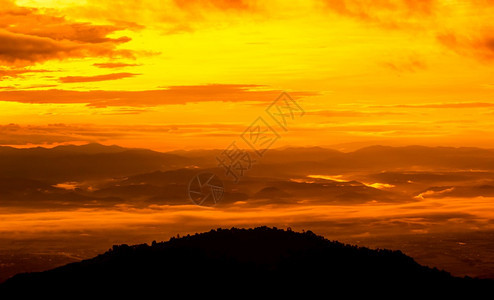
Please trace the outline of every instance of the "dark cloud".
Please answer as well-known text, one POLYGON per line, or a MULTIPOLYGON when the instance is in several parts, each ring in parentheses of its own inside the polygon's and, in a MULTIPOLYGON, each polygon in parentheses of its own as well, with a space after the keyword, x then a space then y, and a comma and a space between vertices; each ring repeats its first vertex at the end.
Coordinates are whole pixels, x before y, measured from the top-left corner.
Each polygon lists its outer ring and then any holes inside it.
POLYGON ((479 31, 468 35, 452 32, 438 34, 437 39, 440 43, 461 55, 473 56, 481 60, 488 61, 494 60, 494 35, 490 29, 482 33, 483 29, 479 31))
POLYGON ((26 35, 9 32, 4 30, 0 30, 0 61, 7 64, 23 64, 27 65, 54 59, 63 59, 73 57, 82 57, 93 56, 112 57, 117 56, 132 57, 131 52, 126 50, 116 50, 114 43, 86 44, 82 44, 77 42, 66 40, 59 41, 44 37, 26 35))
POLYGON ((127 37, 109 38, 108 35, 127 28, 110 25, 95 25, 88 23, 72 22, 63 17, 56 16, 53 10, 40 10, 33 8, 20 7, 9 1, 2 1, 0 11, 0 62, 7 64, 22 64, 27 65, 54 59, 63 59, 73 57, 85 57, 90 56, 101 57, 114 57, 119 56, 132 57, 130 51, 117 50, 116 47, 120 44, 131 40, 127 37))

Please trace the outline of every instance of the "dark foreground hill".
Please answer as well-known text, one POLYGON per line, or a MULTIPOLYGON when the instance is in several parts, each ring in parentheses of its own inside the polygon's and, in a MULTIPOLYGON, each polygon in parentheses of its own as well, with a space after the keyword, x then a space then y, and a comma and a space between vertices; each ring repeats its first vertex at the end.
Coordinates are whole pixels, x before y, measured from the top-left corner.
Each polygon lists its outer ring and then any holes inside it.
POLYGON ((493 290, 494 284, 489 280, 453 277, 449 273, 422 266, 399 251, 373 250, 329 241, 309 231, 300 233, 272 228, 261 227, 253 229, 222 229, 180 238, 173 238, 167 242, 131 246, 120 245, 97 257, 44 272, 19 274, 0 285, 0 293, 23 293, 50 294, 63 293, 138 292, 144 293, 151 291, 162 293, 179 289, 185 294, 215 293, 234 288, 240 293, 254 292, 266 288, 271 291, 282 293, 344 290, 349 293, 364 292, 369 286, 374 290, 387 291, 398 288, 405 293, 434 290, 443 294, 456 290, 469 290, 478 292, 485 289, 493 290))

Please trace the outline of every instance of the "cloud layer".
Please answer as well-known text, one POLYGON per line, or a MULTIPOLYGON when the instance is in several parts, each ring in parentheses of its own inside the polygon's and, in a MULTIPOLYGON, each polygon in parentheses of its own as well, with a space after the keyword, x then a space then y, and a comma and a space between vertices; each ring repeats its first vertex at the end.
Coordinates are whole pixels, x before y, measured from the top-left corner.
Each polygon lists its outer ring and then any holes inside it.
MULTIPOLYGON (((86 91, 60 90, 56 89, 48 90, 34 90, 0 91, 0 97, 1 101, 8 101, 26 103, 86 103, 91 106, 99 107, 114 106, 150 106, 174 104, 183 104, 191 102, 219 101, 228 102, 240 102, 249 101, 260 102, 273 101, 282 92, 279 90, 260 90, 261 86, 255 85, 236 85, 210 84, 212 85, 184 86, 174 86, 164 89, 137 91, 86 91)), ((73 77, 66 77, 61 79, 62 82, 81 82, 107 80, 129 77, 135 75, 127 73, 119 73, 100 76, 90 77, 81 76, 73 77)), ((315 93, 309 92, 292 92, 291 95, 296 98, 315 95, 315 93)))

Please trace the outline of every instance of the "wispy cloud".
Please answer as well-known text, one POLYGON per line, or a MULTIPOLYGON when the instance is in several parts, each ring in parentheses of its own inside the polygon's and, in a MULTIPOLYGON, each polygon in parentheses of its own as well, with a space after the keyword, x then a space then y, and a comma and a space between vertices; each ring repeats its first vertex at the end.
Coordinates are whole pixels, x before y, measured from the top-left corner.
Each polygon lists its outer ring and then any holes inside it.
POLYGON ((94 63, 93 65, 99 68, 118 68, 129 67, 138 66, 138 64, 133 64, 117 62, 111 62, 107 63, 94 63))
POLYGON ((328 10, 340 15, 352 18, 356 20, 377 25, 384 28, 396 30, 420 30, 435 34, 439 43, 459 54, 475 57, 482 60, 494 60, 494 37, 491 26, 491 16, 494 11, 493 1, 449 1, 427 0, 418 1, 400 0, 369 1, 363 0, 320 0, 328 10), (475 16, 475 22, 471 22, 471 17, 465 18, 467 16, 475 16))
POLYGON ((435 0, 409 1, 407 0, 387 0, 377 1, 355 0, 321 0, 325 5, 325 7, 339 14, 367 22, 371 22, 387 28, 393 28, 412 27, 424 25, 413 21, 417 18, 426 18, 434 15, 439 2, 435 0))
POLYGON ((35 73, 50 72, 50 71, 41 69, 37 69, 17 68, 3 68, 5 69, 0 69, 0 79, 7 77, 15 78, 18 77, 22 77, 26 74, 31 73, 35 73))
POLYGON ((132 77, 139 75, 140 74, 128 73, 111 73, 113 74, 109 74, 90 76, 68 76, 59 78, 59 81, 63 83, 69 83, 90 82, 114 80, 115 80, 132 77))
MULTIPOLYGON (((104 91, 100 90, 88 91, 58 90, 59 89, 45 90, 36 90, 26 91, 22 90, 6 91, 0 91, 0 101, 8 101, 26 103, 86 103, 91 106, 97 107, 116 106, 150 106, 204 102, 218 101, 223 102, 242 102, 246 101, 263 102, 272 101, 282 92, 279 90, 267 90, 258 85, 210 84, 212 85, 180 86, 174 86, 162 89, 138 91, 104 91)), ((62 82, 77 82, 107 80, 128 77, 124 72, 117 75, 111 74, 106 77, 71 77, 67 78, 62 82)), ((293 97, 298 98, 316 95, 316 93, 310 92, 297 92, 290 92, 293 97)))
POLYGON ((452 108, 452 109, 457 108, 461 109, 468 108, 481 108, 494 107, 494 103, 482 102, 458 102, 454 103, 442 103, 420 104, 407 104, 391 105, 387 105, 371 106, 374 108, 393 108, 391 107, 400 108, 447 108, 445 109, 452 108))

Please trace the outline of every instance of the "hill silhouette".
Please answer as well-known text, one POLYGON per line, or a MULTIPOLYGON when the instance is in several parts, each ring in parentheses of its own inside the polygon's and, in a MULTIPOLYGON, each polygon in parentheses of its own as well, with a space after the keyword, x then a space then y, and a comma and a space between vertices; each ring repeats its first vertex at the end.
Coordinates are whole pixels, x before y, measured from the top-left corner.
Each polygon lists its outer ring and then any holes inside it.
POLYGON ((473 289, 477 291, 494 287, 493 281, 468 278, 453 277, 447 272, 422 266, 400 251, 376 250, 343 244, 335 241, 330 241, 309 231, 301 233, 273 228, 259 227, 254 229, 219 229, 180 238, 173 238, 166 242, 130 246, 126 245, 115 246, 107 252, 94 258, 43 272, 19 274, 0 285, 0 292, 20 294, 36 291, 37 295, 73 291, 93 293, 103 291, 108 292, 164 290, 182 288, 189 292, 188 287, 200 293, 216 289, 222 290, 226 286, 250 292, 266 289, 286 293, 293 291, 335 290, 352 287, 370 287, 387 290, 399 287, 411 291, 423 291, 430 289, 446 293, 461 289, 473 289))

